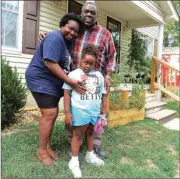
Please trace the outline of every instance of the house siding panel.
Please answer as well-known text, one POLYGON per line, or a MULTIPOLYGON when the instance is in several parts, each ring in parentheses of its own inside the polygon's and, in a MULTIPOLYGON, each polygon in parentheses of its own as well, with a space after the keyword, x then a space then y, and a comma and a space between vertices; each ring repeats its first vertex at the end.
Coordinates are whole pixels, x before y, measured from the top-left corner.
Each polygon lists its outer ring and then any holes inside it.
POLYGON ((40 6, 40 15, 39 26, 39 30, 44 32, 48 32, 59 29, 59 22, 62 17, 67 11, 67 1, 41 1, 40 6))
POLYGON ((2 53, 2 56, 6 58, 6 59, 9 63, 10 66, 14 69, 16 67, 18 74, 19 72, 19 77, 22 77, 21 81, 23 82, 21 83, 25 83, 25 71, 32 58, 32 55, 26 54, 16 54, 18 55, 11 53, 2 53))
POLYGON ((141 28, 137 28, 138 31, 144 34, 149 36, 149 37, 158 39, 158 35, 159 27, 158 26, 155 26, 151 27, 147 27, 141 28))

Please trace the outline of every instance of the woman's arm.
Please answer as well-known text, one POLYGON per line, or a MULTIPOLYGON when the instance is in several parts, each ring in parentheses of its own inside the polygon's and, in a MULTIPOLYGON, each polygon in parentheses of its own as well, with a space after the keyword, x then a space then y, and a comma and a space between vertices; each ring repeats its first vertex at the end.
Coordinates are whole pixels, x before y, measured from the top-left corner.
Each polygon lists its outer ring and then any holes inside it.
POLYGON ((81 94, 84 94, 85 90, 83 86, 81 81, 75 80, 71 80, 62 69, 58 64, 49 60, 44 60, 44 65, 56 76, 60 79, 67 83, 69 85, 77 92, 81 94))
POLYGON ((65 116, 65 124, 70 125, 71 127, 72 123, 72 115, 70 111, 71 101, 71 90, 64 89, 64 102, 65 116))

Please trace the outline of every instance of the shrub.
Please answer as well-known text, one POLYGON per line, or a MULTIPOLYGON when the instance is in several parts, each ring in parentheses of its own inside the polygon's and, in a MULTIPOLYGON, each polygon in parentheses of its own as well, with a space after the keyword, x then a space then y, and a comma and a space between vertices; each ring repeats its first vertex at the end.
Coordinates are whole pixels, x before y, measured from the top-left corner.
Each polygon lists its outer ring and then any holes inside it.
POLYGON ((134 67, 134 68, 137 72, 144 71, 143 67, 144 67, 146 63, 146 59, 145 59, 147 54, 147 50, 149 42, 148 41, 147 36, 135 30, 132 31, 132 36, 131 43, 129 45, 129 49, 127 57, 128 58, 127 65, 129 65, 130 68, 134 67))
POLYGON ((17 72, 16 67, 13 71, 12 69, 9 65, 8 63, 5 59, 1 59, 2 66, 1 67, 1 128, 3 129, 10 124, 15 122, 15 115, 19 110, 20 109, 25 106, 26 102, 27 95, 26 94, 26 88, 21 82, 21 78, 19 78, 19 74, 17 72))

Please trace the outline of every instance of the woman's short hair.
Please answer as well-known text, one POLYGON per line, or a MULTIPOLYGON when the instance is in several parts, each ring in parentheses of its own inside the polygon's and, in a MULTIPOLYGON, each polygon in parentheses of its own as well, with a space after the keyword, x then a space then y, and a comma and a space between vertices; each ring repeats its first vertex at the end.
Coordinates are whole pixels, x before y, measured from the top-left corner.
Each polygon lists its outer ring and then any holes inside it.
POLYGON ((59 23, 59 26, 60 28, 66 26, 64 25, 68 24, 69 19, 70 20, 73 20, 77 22, 79 24, 80 28, 78 29, 82 30, 84 25, 83 24, 83 23, 80 16, 75 14, 76 13, 68 13, 64 15, 61 19, 59 23))
POLYGON ((87 45, 87 46, 83 48, 81 56, 81 60, 82 59, 86 56, 84 55, 89 55, 93 56, 97 61, 98 55, 98 50, 96 46, 91 44, 87 45))

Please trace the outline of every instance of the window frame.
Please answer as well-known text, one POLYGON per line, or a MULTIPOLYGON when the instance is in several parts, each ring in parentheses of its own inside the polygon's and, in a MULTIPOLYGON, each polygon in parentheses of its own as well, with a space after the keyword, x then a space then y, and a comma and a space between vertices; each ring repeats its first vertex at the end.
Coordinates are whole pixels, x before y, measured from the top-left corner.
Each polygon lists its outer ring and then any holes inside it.
MULTIPOLYGON (((77 5, 77 6, 81 6, 82 9, 83 4, 81 4, 81 3, 74 0, 68 0, 68 9, 67 7, 68 14, 70 11, 70 7, 72 2, 73 3, 77 5)), ((80 14, 76 14, 79 15, 82 13, 80 11, 80 14)))
MULTIPOLYGON (((119 54, 115 54, 118 55, 118 59, 116 59, 116 64, 117 62, 119 66, 120 65, 121 57, 121 52, 122 52, 121 48, 122 50, 121 46, 122 32, 122 22, 119 20, 118 20, 115 18, 108 15, 106 17, 106 23, 107 21, 106 27, 109 31, 108 27, 108 23, 110 22, 114 24, 113 22, 116 22, 119 26, 119 32, 120 30, 119 35, 119 45, 118 43, 119 49, 119 54)), ((116 53, 118 53, 117 50, 116 48, 116 53)))
MULTIPOLYGON (((23 33, 22 35, 23 27, 23 6, 24 2, 22 1, 18 1, 19 3, 19 8, 18 12, 15 13, 19 14, 17 16, 17 32, 16 32, 17 34, 16 39, 17 47, 10 47, 2 45, 2 53, 15 54, 21 54, 22 52, 22 37, 23 33)), ((12 12, 14 11, 6 10, 4 11, 8 12, 12 12)))

